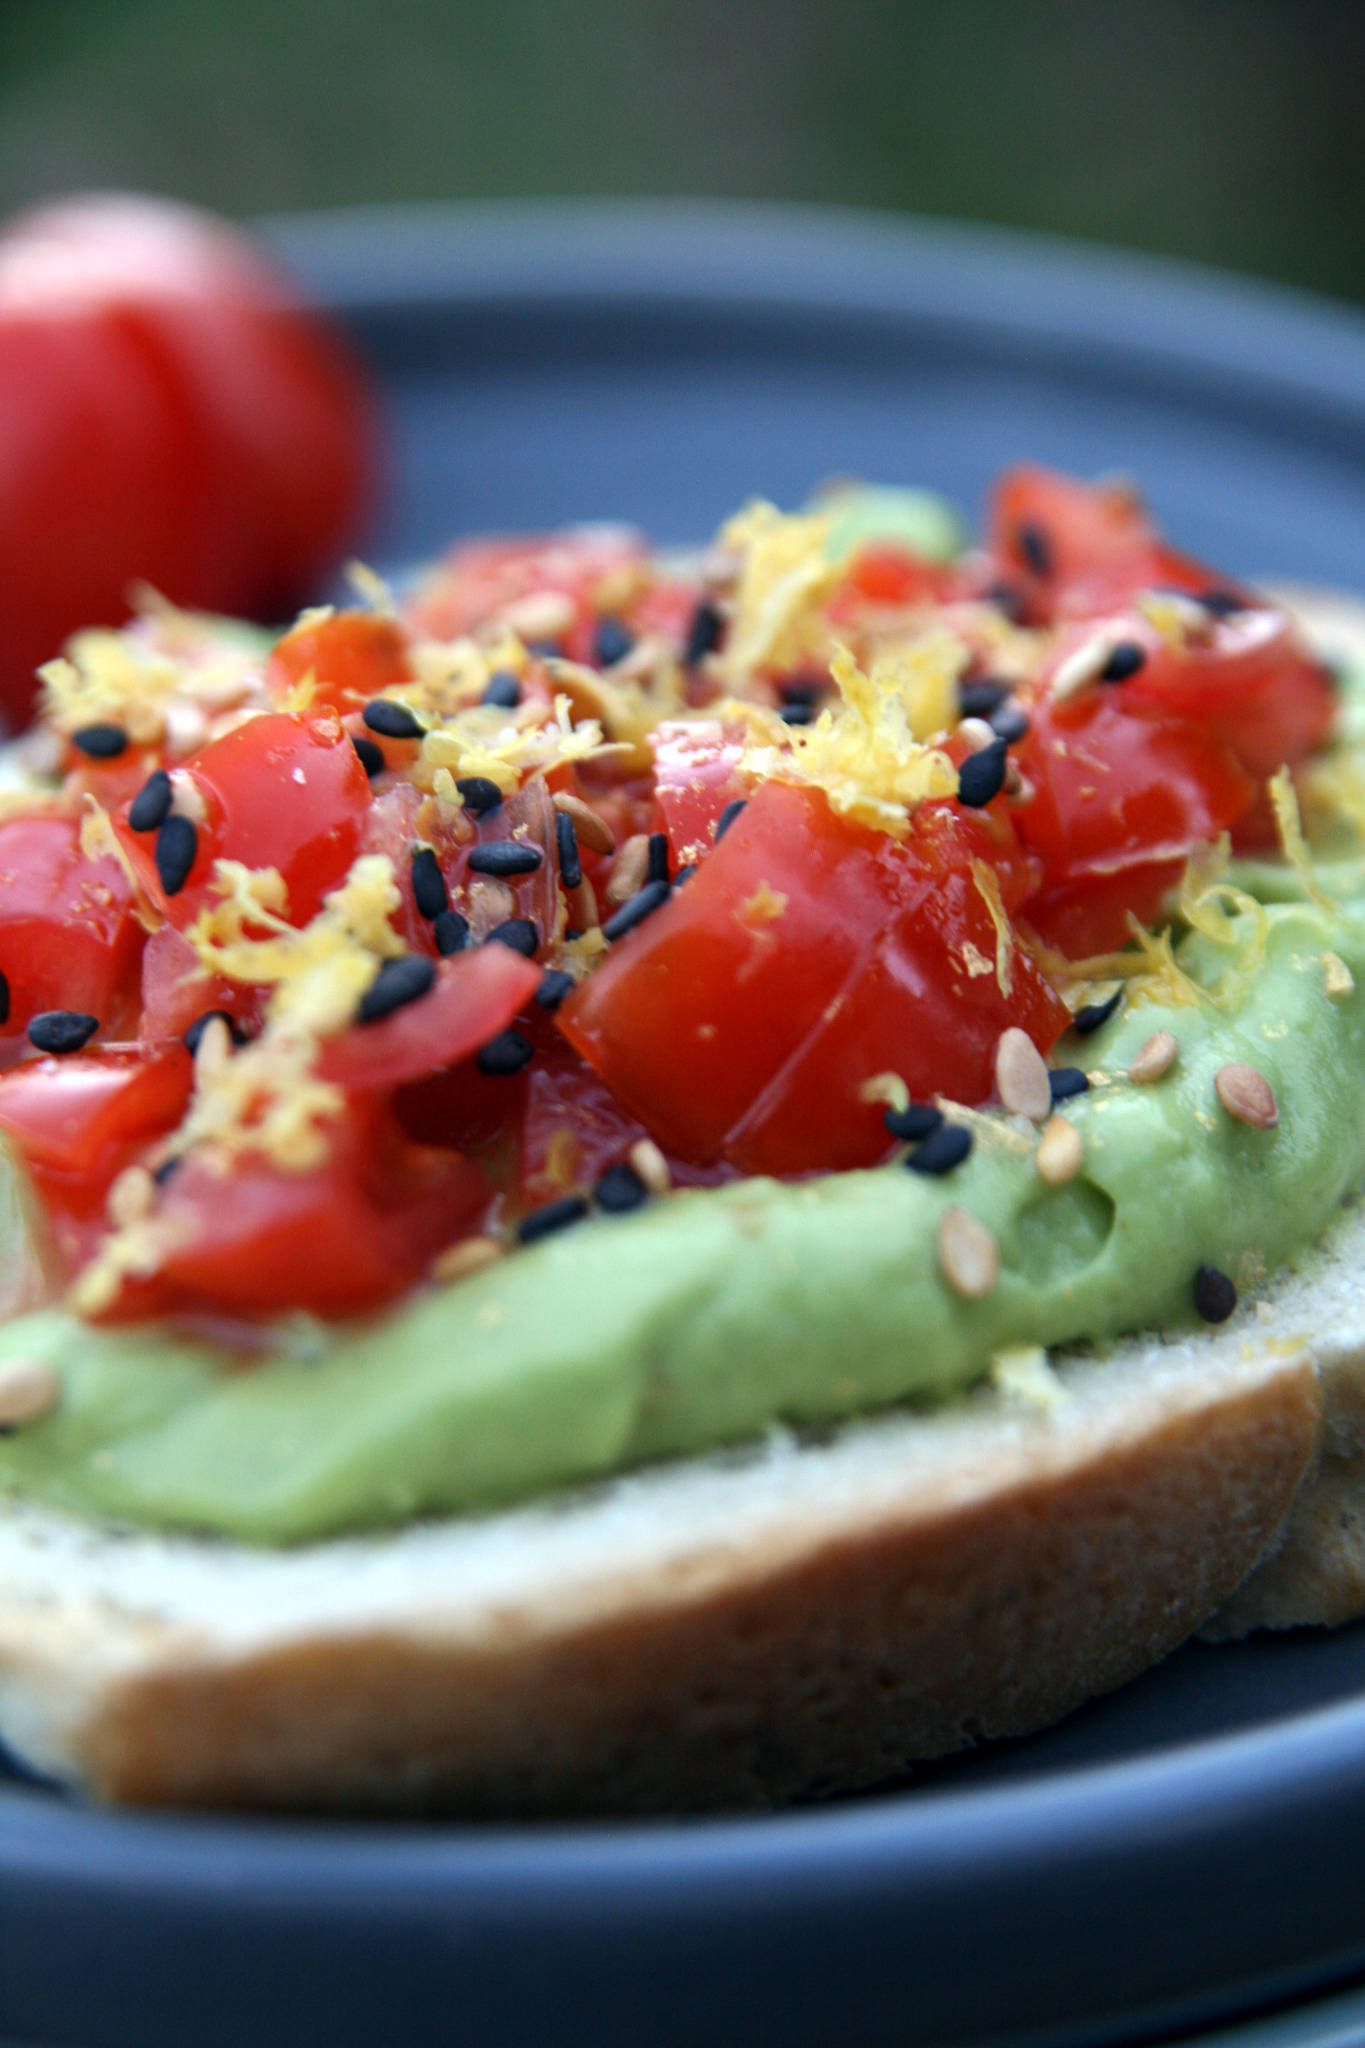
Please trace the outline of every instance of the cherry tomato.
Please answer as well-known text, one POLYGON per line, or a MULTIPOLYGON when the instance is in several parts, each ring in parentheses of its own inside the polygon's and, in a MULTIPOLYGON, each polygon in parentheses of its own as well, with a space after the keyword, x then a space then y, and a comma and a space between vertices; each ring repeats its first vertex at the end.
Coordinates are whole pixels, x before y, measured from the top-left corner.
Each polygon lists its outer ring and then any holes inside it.
POLYGON ((96 1015, 107 1035, 118 1036, 135 1000, 139 959, 145 936, 134 912, 132 892, 122 866, 110 855, 87 861, 80 847, 80 821, 64 815, 49 814, 0 820, 0 969, 8 989, 8 1030, 21 1030, 37 1013, 57 1008, 96 1015))
POLYGON ((158 834, 133 832, 126 807, 117 820, 117 830, 156 910, 183 930, 212 897, 209 886, 215 860, 232 860, 253 868, 276 868, 285 880, 290 921, 301 927, 318 911, 324 896, 341 883, 358 851, 370 795, 367 777, 353 746, 335 716, 309 717, 286 713, 266 713, 252 718, 202 749, 184 766, 206 813, 197 828, 197 850, 186 880, 177 891, 167 894, 157 863, 158 834))
POLYGON ((266 615, 303 595, 350 534, 368 492, 374 432, 366 389, 338 337, 298 305, 273 267, 239 232, 191 209, 153 200, 99 194, 59 203, 13 219, 0 238, 0 643, 0 709, 21 723, 31 704, 34 671, 76 627, 125 617, 129 583, 145 578, 181 605, 266 615))
POLYGON ((1010 997, 996 980, 996 929, 960 848, 948 863, 952 826, 943 814, 901 842, 839 816, 818 790, 769 783, 761 787, 692 880, 620 945, 564 1005, 560 1020, 567 1037, 660 1142, 692 1161, 727 1159, 747 1172, 789 1172, 870 1164, 888 1149, 879 1109, 860 1098, 862 1083, 887 1070, 900 1074, 913 1093, 979 1101, 989 1095, 994 1047, 1005 1025, 1019 1023, 1045 1051, 1066 1026, 1066 1010, 1019 948, 1012 948, 1010 997))

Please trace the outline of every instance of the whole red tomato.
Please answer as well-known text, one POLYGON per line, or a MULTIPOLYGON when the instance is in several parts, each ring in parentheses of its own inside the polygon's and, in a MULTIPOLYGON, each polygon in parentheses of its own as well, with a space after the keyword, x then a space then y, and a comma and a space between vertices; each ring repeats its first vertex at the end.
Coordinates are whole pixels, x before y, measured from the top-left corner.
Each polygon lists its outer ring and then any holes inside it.
POLYGON ((0 715, 21 723, 31 706, 34 670, 80 625, 117 623, 126 613, 129 583, 143 578, 179 604, 267 617, 295 604, 343 546, 365 501, 373 468, 374 422, 363 378, 336 334, 298 303, 270 264, 238 230, 184 206, 143 198, 98 194, 60 202, 17 217, 0 236, 0 706, 0 715))

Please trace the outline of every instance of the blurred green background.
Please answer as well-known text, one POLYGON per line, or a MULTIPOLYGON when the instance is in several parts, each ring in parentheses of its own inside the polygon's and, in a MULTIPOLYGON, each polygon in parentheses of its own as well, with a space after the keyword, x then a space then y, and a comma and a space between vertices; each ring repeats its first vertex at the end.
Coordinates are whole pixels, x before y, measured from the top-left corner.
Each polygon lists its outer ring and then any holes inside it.
POLYGON ((989 0, 805 0, 799 7, 749 0, 329 0, 0 0, 0 212, 56 191, 106 184, 163 190, 236 214, 376 201, 546 194, 692 193, 834 201, 1023 225, 1193 257, 1365 300, 1364 9, 1325 0, 1153 0, 1148 4, 989 0))

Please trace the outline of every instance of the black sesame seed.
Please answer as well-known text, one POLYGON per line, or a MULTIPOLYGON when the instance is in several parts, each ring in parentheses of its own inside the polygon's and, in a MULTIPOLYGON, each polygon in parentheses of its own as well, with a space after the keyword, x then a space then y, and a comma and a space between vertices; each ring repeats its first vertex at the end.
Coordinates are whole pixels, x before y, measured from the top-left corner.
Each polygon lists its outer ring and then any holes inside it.
POLYGON ((8 979, 4 974, 0 972, 0 1025, 8 1023, 10 1018, 11 1008, 11 994, 8 979))
POLYGON ((1123 1000, 1123 989, 1121 985, 1103 1002, 1084 1005, 1073 1014, 1071 1028, 1079 1035, 1088 1035, 1096 1031, 1114 1015, 1123 1000))
POLYGON ((1210 1265, 1201 1265, 1194 1274, 1193 1289, 1194 1305, 1199 1315, 1208 1323, 1222 1323, 1230 1317, 1237 1305, 1237 1290, 1232 1278, 1220 1269, 1210 1265))
POLYGON ((817 706, 811 702, 795 701, 786 701, 779 708, 779 715, 783 722, 792 727, 806 727, 814 723, 819 714, 817 706))
POLYGON ((999 680, 985 677, 959 682, 957 695, 961 716, 989 719, 1011 693, 1011 685, 999 680))
POLYGON ((991 715, 989 722, 996 735, 1008 744, 1020 740, 1028 733, 1030 723, 1027 712, 1014 700, 1001 705, 999 709, 991 715))
POLYGON ((501 922, 489 932, 485 943, 499 943, 529 959, 534 957, 540 943, 539 929, 533 919, 515 918, 501 922))
POLYGON ((530 843, 509 839, 486 842, 475 847, 469 855, 468 866, 474 872, 496 877, 514 877, 536 872, 543 863, 544 855, 540 847, 530 843))
POLYGON ((158 1186, 165 1185, 179 1170, 184 1161, 178 1156, 171 1156, 151 1170, 152 1179, 158 1186))
POLYGON ((503 801, 503 794, 497 783, 488 777, 473 776, 456 779, 456 784, 465 808, 476 815, 484 815, 498 807, 503 801))
POLYGON ((669 858, 670 850, 668 836, 663 831, 649 834, 647 877, 648 882, 669 882, 669 858))
POLYGON ((561 970, 546 970, 537 989, 534 1000, 539 1007, 547 1011, 556 1011, 575 986, 573 976, 561 970))
POLYGON ((959 770, 958 801, 965 806, 975 808, 988 804, 1003 788, 1007 767, 1007 742, 1003 739, 998 739, 968 756, 959 770))
POLYGON ((639 890, 606 921, 602 928, 604 937, 610 942, 615 942, 631 931, 666 902, 671 892, 667 881, 648 882, 639 890))
POLYGON ((561 657, 563 653, 563 642, 556 636, 540 636, 524 642, 527 653, 543 659, 553 659, 561 657))
POLYGON ((580 852, 575 825, 571 816, 567 812, 557 811, 555 817, 556 850, 561 880, 565 889, 572 890, 581 886, 583 878, 580 852))
POLYGON ((1028 568, 1039 577, 1050 577, 1054 569, 1054 555, 1050 537, 1038 522, 1026 521, 1016 527, 1014 536, 1016 551, 1028 568))
POLYGON ((696 863, 686 865, 679 869, 674 877, 674 888, 680 887, 696 873, 696 863))
POLYGON ((1246 600, 1233 591, 1223 588, 1211 588, 1199 593, 1198 602, 1215 618, 1225 618, 1249 609, 1246 600))
POLYGON ((445 909, 433 920, 433 933, 439 955, 447 957, 461 951, 468 945, 470 934, 469 920, 455 909, 445 909))
POLYGON ((911 1103, 903 1110, 887 1107, 883 1119, 885 1128, 892 1137, 905 1142, 918 1142, 928 1137, 944 1123, 943 1112, 932 1105, 911 1103))
POLYGON ((1088 1092, 1090 1085, 1087 1075, 1082 1069, 1071 1065, 1049 1070, 1049 1084, 1051 1100, 1054 1104, 1088 1092))
POLYGON ((414 899, 419 915, 428 920, 434 920, 450 907, 446 883, 434 850, 428 847, 421 847, 413 852, 411 864, 411 875, 414 899))
POLYGON ((642 1179, 627 1162, 618 1162, 607 1169, 598 1182, 594 1192, 596 1207, 609 1213, 623 1213, 641 1206, 648 1198, 648 1190, 642 1179))
POLYGON ((154 852, 155 862, 163 891, 168 897, 177 894, 184 888, 196 859, 198 847, 197 829, 192 821, 182 815, 171 813, 164 820, 158 829, 154 852))
POLYGON ((1116 684, 1122 683, 1140 671, 1146 664, 1147 656, 1145 648, 1138 642, 1131 640, 1120 640, 1114 644, 1103 666, 1098 673, 1098 680, 1103 683, 1116 684))
POLYGON ((697 605, 689 625, 682 656, 684 666, 693 668, 720 645, 724 627, 723 614, 711 600, 703 599, 697 605))
POLYGON ((368 778, 372 780, 384 771, 387 765, 382 749, 372 740, 363 735, 352 735, 352 745, 368 778))
POLYGON ((99 1028, 97 1018, 89 1014, 70 1011, 54 1010, 41 1013, 33 1017, 28 1026, 27 1034, 32 1044, 43 1053, 62 1055, 73 1053, 81 1049, 99 1028))
POLYGON ((476 1068, 486 1075, 503 1077, 514 1075, 523 1069, 533 1057, 534 1049, 530 1041, 520 1032, 509 1028, 484 1045, 475 1056, 476 1068))
POLYGON ((71 745, 92 759, 104 760, 118 758, 126 751, 129 743, 127 732, 122 726, 112 722, 98 722, 81 727, 70 734, 71 745))
POLYGON ((142 833, 158 829, 170 814, 174 796, 173 788, 168 772, 157 768, 148 778, 130 804, 127 822, 132 830, 142 833))
POLYGON ((362 714, 365 725, 372 731, 384 737, 396 740, 411 741, 419 740, 423 737, 424 729, 412 711, 405 705, 391 699, 377 698, 367 703, 362 714))
POLYGON ((435 982, 435 963, 426 955, 406 954, 383 962, 360 1003, 357 1015, 360 1023, 376 1022, 427 993, 435 982))
POLYGON ((503 709, 517 708, 521 701, 521 683, 519 677, 511 670, 499 670, 490 675, 480 700, 483 705, 503 709))
POLYGON ((716 823, 714 834, 714 842, 718 844, 730 827, 742 813, 746 807, 747 799, 738 798, 733 800, 724 807, 716 823))
POLYGON ((216 1008, 204 1012, 192 1022, 183 1035, 182 1042, 192 1055, 196 1055, 205 1032, 211 1022, 219 1018, 227 1026, 231 1040, 236 1046, 246 1042, 246 1035, 228 1011, 216 1008))
POLYGON ((905 1159, 906 1166, 917 1172, 937 1176, 951 1171, 966 1159, 972 1148, 972 1134, 966 1127, 945 1121, 929 1135, 905 1159))
POLYGON ((588 1207, 586 1200, 579 1196, 565 1196, 542 1206, 523 1217, 517 1226, 517 1235, 521 1243, 529 1244, 582 1220, 587 1215, 588 1207))
POLYGON ((813 705, 818 703, 824 688, 823 680, 797 677, 779 684, 779 696, 784 704, 795 705, 813 705))
POLYGON ((607 668, 624 659, 634 646, 634 637, 620 619, 605 615, 597 623, 594 635, 594 658, 598 667, 607 668))
POLYGON ((1027 606, 1024 594, 1011 584, 1001 581, 991 585, 985 592, 986 599, 1010 621, 1019 622, 1026 613, 1027 606))

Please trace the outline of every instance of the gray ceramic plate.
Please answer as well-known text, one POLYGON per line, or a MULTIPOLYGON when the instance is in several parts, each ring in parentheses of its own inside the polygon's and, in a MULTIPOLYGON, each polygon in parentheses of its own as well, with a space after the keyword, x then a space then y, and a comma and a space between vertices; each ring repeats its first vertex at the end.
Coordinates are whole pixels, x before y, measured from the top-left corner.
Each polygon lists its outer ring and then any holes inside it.
MULTIPOLYGON (((572 1829, 336 1826, 92 1813, 18 1782, 0 1788, 0 2027, 20 2039, 101 2048, 493 2043, 1049 2043, 1131 2039, 1223 2021, 1365 1975, 1365 1630, 1185 1650, 1157 1672, 1042 1738, 975 1755, 868 1798, 766 1818, 572 1829)), ((753 492, 793 502, 831 472, 931 483, 978 510, 990 474, 1014 458, 1137 473, 1178 543, 1228 569, 1365 586, 1365 321, 1329 306, 1118 256, 861 217, 648 206, 383 212, 275 224, 276 239, 301 274, 355 329, 385 389, 398 456, 393 493, 369 543, 372 560, 406 563, 461 532, 597 517, 637 519, 669 543, 695 539, 753 492)), ((1357 1998, 1302 2010, 1246 2043, 1285 2048, 1356 2038, 1357 1998)))

